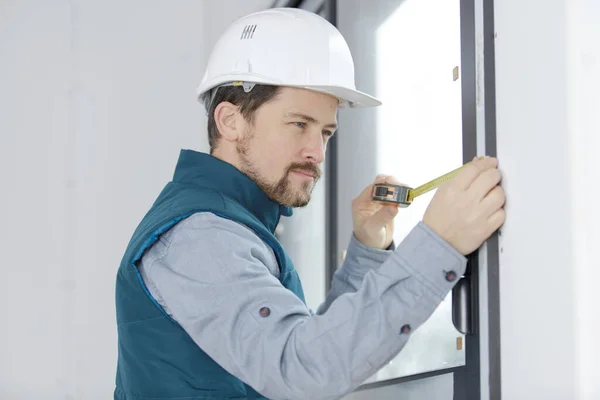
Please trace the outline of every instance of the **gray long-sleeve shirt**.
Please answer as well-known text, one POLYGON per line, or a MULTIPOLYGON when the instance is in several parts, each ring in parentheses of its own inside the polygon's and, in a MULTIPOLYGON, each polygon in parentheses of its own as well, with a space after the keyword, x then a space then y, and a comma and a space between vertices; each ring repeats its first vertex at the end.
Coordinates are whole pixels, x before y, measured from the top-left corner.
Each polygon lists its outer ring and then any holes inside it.
POLYGON ((315 313, 278 281, 278 266, 271 248, 244 225, 208 213, 198 213, 181 222, 164 234, 143 257, 139 266, 142 277, 152 295, 203 350, 225 369, 270 399, 337 399, 353 390, 398 354, 405 345, 411 333, 428 319, 455 284, 466 268, 466 258, 420 221, 395 250, 384 251, 367 248, 351 236, 344 263, 334 274, 331 291, 315 313), (266 306, 270 312, 258 312, 266 306))

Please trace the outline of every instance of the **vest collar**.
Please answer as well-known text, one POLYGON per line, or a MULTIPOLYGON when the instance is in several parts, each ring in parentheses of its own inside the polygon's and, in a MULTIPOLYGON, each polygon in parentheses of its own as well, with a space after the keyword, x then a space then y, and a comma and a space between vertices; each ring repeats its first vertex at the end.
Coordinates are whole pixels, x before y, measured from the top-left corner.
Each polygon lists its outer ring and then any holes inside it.
POLYGON ((273 233, 279 221, 281 215, 286 216, 292 216, 292 208, 277 203, 271 200, 261 188, 250 178, 232 165, 209 154, 188 150, 181 150, 173 178, 174 182, 194 184, 214 190, 236 201, 248 210, 264 224, 273 233))

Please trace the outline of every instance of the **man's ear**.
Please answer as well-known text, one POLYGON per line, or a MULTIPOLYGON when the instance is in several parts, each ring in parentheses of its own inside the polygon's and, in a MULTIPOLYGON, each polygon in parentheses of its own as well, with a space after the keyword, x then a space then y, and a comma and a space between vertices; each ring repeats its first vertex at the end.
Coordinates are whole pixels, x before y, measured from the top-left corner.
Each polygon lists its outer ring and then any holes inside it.
POLYGON ((234 142, 242 139, 245 129, 245 122, 242 115, 239 111, 239 107, 229 102, 221 102, 216 106, 214 113, 215 122, 218 130, 221 136, 224 140, 234 142))

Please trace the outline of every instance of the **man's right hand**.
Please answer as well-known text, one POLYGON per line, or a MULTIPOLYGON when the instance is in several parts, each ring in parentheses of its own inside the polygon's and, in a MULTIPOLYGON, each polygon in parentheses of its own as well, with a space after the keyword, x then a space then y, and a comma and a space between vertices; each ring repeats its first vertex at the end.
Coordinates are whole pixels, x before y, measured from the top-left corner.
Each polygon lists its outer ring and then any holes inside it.
POLYGON ((499 184, 502 177, 500 172, 497 168, 498 162, 496 158, 490 157, 482 159, 476 159, 461 169, 454 179, 440 186, 427 208, 422 221, 444 239, 458 251, 464 255, 470 254, 482 245, 505 221, 505 213, 504 209, 505 197, 504 191, 499 184))

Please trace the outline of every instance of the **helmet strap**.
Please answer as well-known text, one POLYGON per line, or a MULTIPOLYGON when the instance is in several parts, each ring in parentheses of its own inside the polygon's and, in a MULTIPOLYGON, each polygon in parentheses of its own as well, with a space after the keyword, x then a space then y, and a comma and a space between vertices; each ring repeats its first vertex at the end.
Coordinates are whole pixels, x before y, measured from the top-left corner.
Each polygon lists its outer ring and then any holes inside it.
POLYGON ((233 81, 235 82, 226 83, 216 87, 211 90, 209 95, 206 95, 204 100, 206 112, 208 113, 213 102, 217 92, 220 87, 229 86, 242 86, 244 91, 244 92, 248 93, 255 87, 256 83, 239 81, 233 81))

